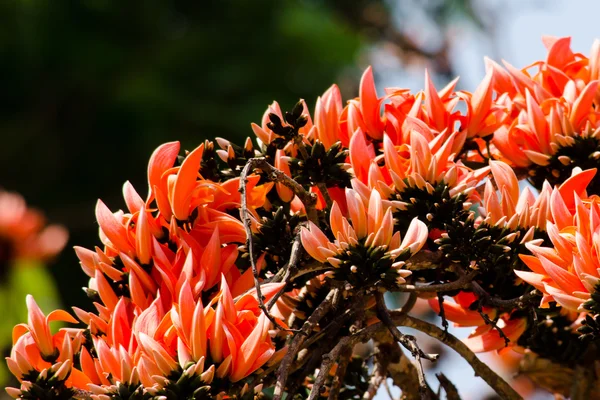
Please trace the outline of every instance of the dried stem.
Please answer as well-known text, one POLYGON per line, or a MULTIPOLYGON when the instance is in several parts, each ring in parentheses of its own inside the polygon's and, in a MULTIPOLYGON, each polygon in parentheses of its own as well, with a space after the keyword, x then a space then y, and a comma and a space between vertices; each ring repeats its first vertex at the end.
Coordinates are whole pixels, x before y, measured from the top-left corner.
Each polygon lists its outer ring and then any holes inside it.
POLYGON ((441 293, 461 289, 465 289, 469 287, 471 283, 474 278, 480 272, 476 271, 471 271, 470 273, 460 277, 455 281, 447 283, 440 284, 424 285, 414 285, 410 284, 404 285, 398 285, 393 291, 408 292, 436 292, 441 293))
POLYGON ((415 336, 402 334, 398 329, 391 317, 389 311, 386 306, 382 293, 378 292, 375 294, 377 306, 377 314, 379 319, 386 325, 393 337, 405 347, 415 357, 419 380, 419 390, 421 395, 421 399, 426 400, 430 398, 428 387, 423 370, 421 359, 423 358, 432 361, 436 361, 439 355, 435 354, 426 354, 418 347, 415 336))
MULTIPOLYGON (((286 330, 269 311, 264 302, 264 298, 262 294, 260 281, 259 280, 258 270, 254 256, 253 246, 254 246, 252 235, 251 222, 247 206, 247 193, 246 189, 247 181, 247 177, 255 164, 263 165, 263 163, 270 167, 270 165, 263 159, 257 159, 255 158, 248 161, 242 172, 240 179, 240 186, 239 190, 241 194, 241 217, 246 232, 247 244, 252 271, 253 272, 254 284, 257 294, 257 299, 261 310, 276 327, 281 330, 286 330)), ((276 170, 283 176, 287 177, 283 172, 276 170)))
POLYGON ((337 288, 330 291, 326 297, 304 323, 299 333, 294 336, 285 356, 282 361, 278 370, 278 377, 274 393, 273 400, 279 400, 282 398, 292 362, 300 349, 305 339, 312 331, 317 324, 331 309, 333 305, 334 299, 339 291, 337 288))
POLYGON ((471 365, 476 375, 481 377, 503 399, 508 400, 522 400, 522 398, 507 382, 484 363, 461 341, 454 336, 445 332, 440 328, 434 325, 407 315, 405 313, 394 311, 389 311, 394 323, 399 325, 409 327, 420 331, 442 342, 454 350, 471 365))
POLYGON ((352 347, 348 346, 344 350, 341 354, 338 363, 338 367, 329 393, 328 400, 335 400, 339 397, 339 393, 342 386, 348 365, 352 356, 352 347))
POLYGON ((319 190, 323 196, 323 199, 324 197, 328 209, 331 209, 333 202, 329 194, 326 184, 322 182, 320 182, 316 185, 319 190))
MULTIPOLYGON (((271 282, 278 282, 282 281, 288 283, 291 277, 297 273, 297 267, 303 250, 301 242, 300 234, 298 233, 295 237, 292 246, 291 253, 289 261, 284 268, 285 273, 282 277, 278 274, 274 276, 271 282)), ((270 300, 267 305, 267 310, 271 311, 271 309, 277 301, 286 290, 286 285, 279 290, 270 300)))
MULTIPOLYGON (((315 194, 308 191, 301 185, 291 178, 287 176, 284 172, 274 167, 267 162, 265 158, 251 158, 246 164, 240 176, 240 186, 239 190, 242 195, 242 202, 244 203, 248 175, 255 169, 259 169, 268 175, 269 179, 276 182, 284 185, 294 192, 303 203, 307 214, 307 218, 314 223, 318 223, 318 218, 315 206, 317 201, 317 198, 315 194)), ((242 207, 242 213, 244 213, 244 209, 242 207)))
POLYGON ((443 388, 446 394, 446 400, 461 400, 460 396, 456 387, 443 373, 438 373, 440 374, 436 374, 441 387, 443 388))

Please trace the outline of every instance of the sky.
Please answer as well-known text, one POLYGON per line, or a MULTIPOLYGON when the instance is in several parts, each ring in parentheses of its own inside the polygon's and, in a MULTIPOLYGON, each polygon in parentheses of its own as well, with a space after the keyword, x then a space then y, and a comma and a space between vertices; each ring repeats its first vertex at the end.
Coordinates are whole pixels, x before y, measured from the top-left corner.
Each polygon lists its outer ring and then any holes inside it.
MULTIPOLYGON (((543 1, 513 0, 474 0, 475 7, 483 7, 494 28, 490 39, 480 34, 474 27, 463 24, 452 27, 453 42, 451 48, 451 58, 454 69, 460 76, 459 89, 474 91, 478 83, 485 75, 483 56, 488 56, 497 61, 503 59, 515 66, 521 68, 546 57, 546 50, 541 41, 542 35, 561 36, 572 36, 572 50, 588 55, 595 39, 600 37, 600 26, 597 19, 600 14, 600 1, 589 0, 559 1, 555 0, 543 1)), ((410 70, 405 70, 397 59, 388 56, 382 51, 375 50, 371 58, 378 75, 378 92, 383 94, 383 88, 388 86, 405 87, 417 91, 423 87, 424 75, 423 66, 417 66, 410 70)), ((451 352, 444 353, 445 360, 440 369, 457 386, 460 394, 464 400, 479 400, 492 393, 486 384, 479 378, 474 378, 471 367, 463 360, 451 352)), ((465 337, 471 331, 470 327, 452 330, 459 337, 465 337)), ((529 400, 544 400, 554 398, 546 393, 537 393, 529 400)), ((417 14, 412 22, 436 30, 417 14)), ((380 390, 377 400, 390 398, 384 390, 380 390)), ((433 35, 425 33, 423 40, 435 40, 433 35)), ((428 379, 431 384, 438 381, 431 373, 428 379)), ((441 87, 447 82, 436 82, 436 86, 441 87)))

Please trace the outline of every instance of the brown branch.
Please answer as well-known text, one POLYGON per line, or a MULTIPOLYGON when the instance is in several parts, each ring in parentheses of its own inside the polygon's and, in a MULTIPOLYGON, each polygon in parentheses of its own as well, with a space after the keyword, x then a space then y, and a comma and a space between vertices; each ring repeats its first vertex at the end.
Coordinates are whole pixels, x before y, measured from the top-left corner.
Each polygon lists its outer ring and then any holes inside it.
POLYGON ((348 365, 352 356, 352 347, 348 346, 344 350, 341 354, 338 362, 338 366, 333 380, 328 398, 328 400, 335 400, 339 397, 339 393, 344 381, 344 379, 348 365))
POLYGON ((387 378, 389 361, 388 362, 388 357, 381 356, 381 352, 380 348, 376 344, 375 349, 374 359, 375 358, 374 366, 373 370, 367 391, 364 394, 362 398, 365 400, 373 400, 379 388, 385 380, 387 378))
POLYGON ((287 176, 284 172, 274 167, 267 162, 265 158, 251 158, 246 164, 240 176, 240 186, 239 190, 242 195, 242 201, 244 201, 247 179, 248 175, 255 169, 259 169, 268 175, 269 179, 276 182, 284 185, 294 192, 303 203, 309 220, 316 224, 318 223, 318 218, 315 206, 317 201, 317 197, 315 194, 308 191, 301 185, 291 178, 287 176))
MULTIPOLYGON (((302 348, 307 348, 324 337, 329 336, 331 337, 335 335, 346 321, 357 314, 362 311, 364 306, 363 299, 368 291, 363 289, 357 292, 354 297, 354 301, 352 301, 350 307, 340 314, 335 316, 326 326, 313 336, 307 339, 302 348)), ((342 292, 338 292, 338 297, 334 300, 339 300, 339 294, 342 292)), ((334 301, 334 307, 337 305, 334 301)))
POLYGON ((436 339, 445 344, 454 350, 471 365, 476 375, 481 377, 503 399, 508 400, 522 400, 522 398, 507 382, 484 363, 461 341, 454 336, 445 332, 440 328, 434 325, 407 315, 405 313, 394 311, 389 312, 395 324, 412 328, 422 332, 436 339))
POLYGON ((285 356, 282 361, 278 370, 278 376, 273 397, 273 400, 280 400, 282 397, 290 370, 291 365, 296 355, 300 349, 305 339, 312 331, 320 320, 329 312, 333 305, 334 299, 339 291, 339 289, 332 289, 326 297, 304 323, 299 333, 294 336, 285 356))
POLYGON ((352 348, 358 343, 368 341, 377 332, 386 327, 381 323, 376 323, 360 330, 360 331, 351 336, 343 337, 329 353, 325 354, 316 379, 311 390, 308 400, 314 400, 320 393, 321 388, 322 388, 334 362, 339 359, 342 351, 347 347, 352 348))
POLYGON ((471 284, 473 290, 478 296, 483 306, 487 306, 510 310, 527 308, 537 301, 537 297, 541 296, 541 293, 536 289, 535 289, 516 298, 504 300, 491 295, 477 282, 473 281, 471 284))
MULTIPOLYGON (((419 385, 419 377, 416 363, 410 360, 404 353, 399 345, 395 342, 397 350, 400 354, 399 362, 391 364, 388 367, 389 374, 394 384, 401 389, 402 393, 400 400, 417 400, 420 398, 419 385)), ((434 398, 436 397, 433 392, 429 387, 429 395, 434 398)))
POLYGON ((413 270, 430 269, 437 268, 443 259, 443 252, 438 250, 438 251, 421 250, 407 260, 405 265, 407 269, 413 270))
MULTIPOLYGON (((417 400, 420 398, 419 391, 419 379, 417 369, 413 363, 403 352, 397 341, 396 342, 387 328, 374 336, 374 369, 367 392, 366 391, 362 399, 373 399, 377 392, 378 386, 387 384, 386 379, 389 375, 395 385, 402 390, 402 400, 417 400)), ((436 397, 431 388, 427 388, 431 397, 436 397)))
POLYGON ((594 381, 594 373, 589 365, 578 365, 575 369, 574 377, 570 392, 570 400, 584 400, 591 399, 592 388, 594 381))
POLYGON ((324 272, 332 269, 331 265, 327 265, 317 262, 316 262, 305 266, 301 269, 297 271, 294 275, 292 275, 290 279, 293 281, 299 277, 307 274, 310 273, 322 271, 324 272))
POLYGON ((393 291, 407 292, 443 292, 452 291, 460 289, 464 289, 469 287, 473 279, 480 272, 476 271, 471 271, 470 273, 460 277, 455 281, 447 283, 427 285, 414 285, 410 284, 404 285, 399 285, 395 287, 393 291))
POLYGON ((328 209, 331 209, 333 202, 329 194, 326 184, 322 182, 320 182, 316 185, 319 190, 323 196, 323 199, 324 197, 328 209))
MULTIPOLYGON (((262 162, 268 166, 271 166, 263 159, 250 159, 244 168, 240 177, 240 186, 239 190, 241 195, 241 209, 240 211, 242 220, 246 233, 247 246, 254 280, 254 284, 260 309, 274 325, 276 327, 281 330, 290 330, 283 327, 269 311, 264 303, 264 297, 262 294, 256 262, 254 256, 253 245, 254 245, 252 236, 251 221, 247 206, 247 193, 246 188, 247 182, 247 176, 252 169, 254 164, 262 162)), ((283 172, 279 171, 282 175, 287 177, 283 172)))
POLYGON ((410 351, 416 361, 415 365, 417 368, 419 380, 419 390, 422 400, 427 400, 431 398, 429 394, 428 387, 423 370, 421 359, 423 358, 431 361, 435 361, 439 358, 437 354, 426 354, 418 347, 415 336, 407 335, 401 333, 392 319, 385 303, 382 292, 376 292, 375 294, 378 318, 385 324, 394 338, 396 340, 402 344, 406 349, 410 351))
POLYGON ((416 292, 411 292, 408 297, 406 301, 402 306, 400 310, 402 312, 407 313, 411 311, 415 305, 418 297, 416 292))
POLYGON ((285 292, 287 288, 287 284, 292 276, 297 272, 297 266, 299 262, 303 249, 301 242, 301 238, 298 232, 295 237, 293 242, 289 261, 288 262, 283 269, 285 272, 282 277, 277 273, 270 282, 280 282, 282 281, 286 283, 270 300, 267 305, 267 310, 271 311, 270 310, 281 296, 285 292))
POLYGON ((461 400, 461 398, 456 387, 443 373, 440 373, 435 375, 437 377, 441 387, 443 388, 446 394, 446 400, 461 400))

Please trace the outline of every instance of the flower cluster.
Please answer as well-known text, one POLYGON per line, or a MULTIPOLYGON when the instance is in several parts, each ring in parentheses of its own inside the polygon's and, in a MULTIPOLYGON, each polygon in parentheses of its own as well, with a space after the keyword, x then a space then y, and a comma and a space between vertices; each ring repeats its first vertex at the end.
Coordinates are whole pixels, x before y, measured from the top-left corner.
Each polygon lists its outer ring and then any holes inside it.
MULTIPOLYGON (((600 338, 600 189, 595 175, 600 163, 599 79, 600 45, 595 43, 590 58, 571 52, 569 38, 544 38, 549 58, 523 70, 486 60, 487 74, 474 93, 456 90, 457 79, 438 91, 427 74, 422 92, 389 87, 382 98, 377 93, 371 67, 362 76, 358 97, 344 104, 335 84, 317 100, 313 116, 303 99, 287 113, 274 101, 242 147, 220 137, 182 153, 178 142, 163 144, 151 156, 148 168, 148 194, 142 198, 129 182, 122 187, 127 210, 113 212, 100 200, 95 208, 102 248, 74 248, 90 284, 85 290, 93 305, 92 311, 74 308, 74 316, 61 310, 44 315, 31 296, 27 298, 29 321, 14 328, 9 367, 21 385, 7 390, 12 397, 27 399, 250 399, 267 397, 263 389, 274 387, 273 398, 369 398, 392 361, 381 362, 382 354, 401 354, 397 340, 415 356, 421 394, 428 396, 420 359, 436 360, 418 347, 412 336, 403 335, 396 326, 406 324, 435 336, 435 329, 408 314, 417 295, 427 299, 447 329, 447 320, 476 329, 465 342, 473 351, 514 350, 528 355, 522 372, 535 360, 570 370, 588 366, 600 338), (401 312, 388 310, 382 293, 411 292, 401 312), (372 354, 353 354, 353 345, 373 339, 377 350, 372 354), (48 323, 58 320, 71 324, 53 332, 48 323), (534 187, 518 188, 523 177, 534 187)), ((474 362, 472 367, 504 398, 515 398, 514 390, 474 362)), ((537 379, 536 384, 567 396, 570 392, 537 379)), ((405 391, 411 386, 410 377, 393 381, 405 391)))

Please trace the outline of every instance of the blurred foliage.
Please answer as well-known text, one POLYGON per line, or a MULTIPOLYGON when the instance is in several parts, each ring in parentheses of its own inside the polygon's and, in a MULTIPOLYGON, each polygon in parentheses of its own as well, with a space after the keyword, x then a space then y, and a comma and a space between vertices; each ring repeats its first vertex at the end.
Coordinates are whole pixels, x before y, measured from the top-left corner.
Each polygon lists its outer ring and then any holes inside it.
MULTIPOLYGON (((2 140, 0 159, 0 186, 23 193, 29 202, 45 211, 51 221, 65 224, 71 233, 71 244, 92 248, 99 243, 94 215, 94 202, 101 197, 114 210, 124 207, 119 188, 129 179, 143 196, 146 192, 146 164, 152 150, 162 142, 180 140, 190 150, 206 138, 219 136, 238 141, 251 134, 250 122, 259 121, 268 103, 276 99, 285 107, 292 106, 300 96, 313 105, 316 97, 335 81, 340 70, 353 63, 362 40, 357 31, 321 2, 281 0, 148 1, 68 0, 62 1, 8 0, 0 3, 0 133, 2 140)), ((75 305, 84 304, 84 294, 78 288, 87 284, 73 252, 66 249, 54 270, 65 304, 75 305)))

